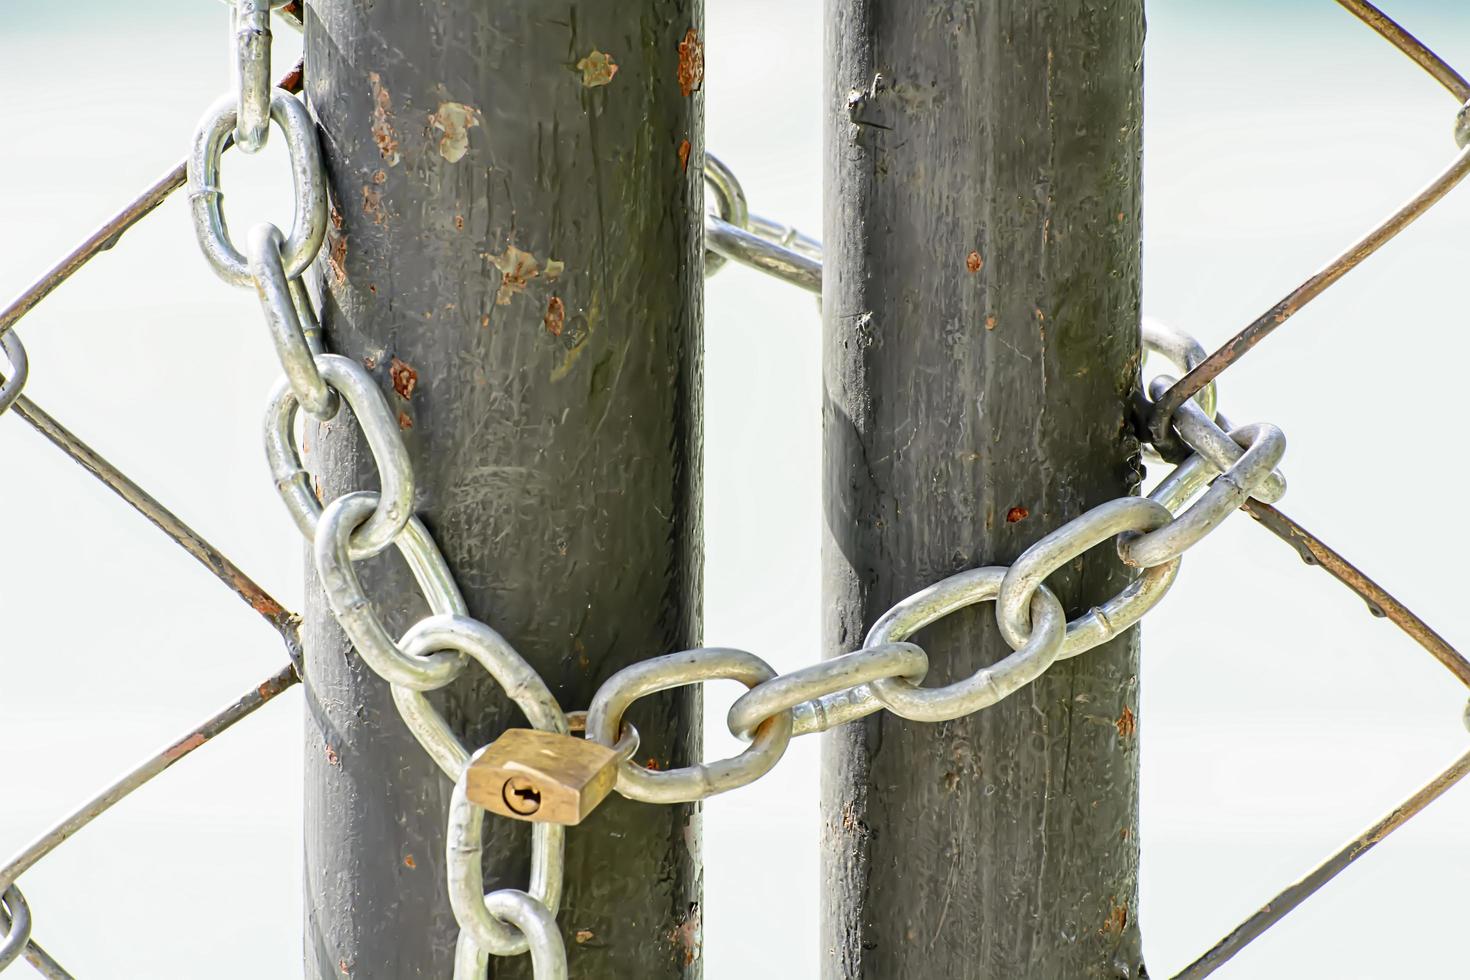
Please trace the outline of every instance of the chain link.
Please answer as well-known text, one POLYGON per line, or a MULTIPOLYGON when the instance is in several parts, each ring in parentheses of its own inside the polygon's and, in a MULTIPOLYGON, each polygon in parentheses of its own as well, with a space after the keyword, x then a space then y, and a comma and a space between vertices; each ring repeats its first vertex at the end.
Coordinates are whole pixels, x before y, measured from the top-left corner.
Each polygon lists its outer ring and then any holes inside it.
POLYGON ((706 184, 714 193, 716 213, 706 213, 704 225, 706 246, 705 278, 718 271, 731 259, 817 294, 821 293, 821 267, 822 251, 820 243, 790 227, 750 213, 744 191, 734 173, 714 155, 706 153, 703 173, 706 184))
MULTIPOLYGON (((483 896, 483 906, 491 921, 500 920, 511 924, 525 936, 535 980, 567 980, 568 974, 565 946, 553 913, 543 904, 521 890, 501 889, 483 896)), ((457 941, 454 974, 455 980, 483 980, 488 966, 488 955, 477 945, 468 929, 462 929, 457 941)))
MULTIPOLYGON (((738 739, 749 741, 763 722, 783 712, 792 712, 793 736, 828 730, 837 723, 826 709, 830 698, 844 704, 853 704, 859 689, 883 678, 901 678, 915 685, 922 681, 928 670, 927 653, 912 642, 874 643, 870 641, 864 649, 822 661, 763 682, 748 691, 733 703, 727 715, 727 726, 738 739)), ((869 698, 873 711, 883 705, 869 698)))
POLYGON ((31 916, 28 904, 19 888, 12 884, 0 895, 0 924, 6 931, 0 942, 0 971, 2 971, 22 955, 30 939, 31 927, 31 916))
MULTIPOLYGON (((1039 677, 1062 653, 1067 618, 1057 598, 1042 585, 1029 598, 1034 623, 1025 642, 998 663, 982 669, 965 679, 937 689, 921 688, 897 676, 874 681, 871 688, 877 700, 895 714, 914 721, 939 722, 961 717, 989 707, 1039 677)), ((1001 566, 988 566, 956 574, 896 605, 877 621, 864 641, 867 646, 902 640, 927 625, 959 609, 976 603, 997 599, 1007 570, 1001 566)))
MULTIPOLYGON (((486 893, 483 878, 483 830, 485 810, 467 797, 467 767, 457 780, 451 797, 446 842, 448 890, 451 907, 460 926, 482 953, 503 956, 519 955, 530 950, 530 939, 511 924, 498 920, 486 904, 497 892, 486 893)), ((532 832, 532 857, 529 896, 553 917, 559 907, 563 883, 565 840, 566 828, 558 823, 533 823, 532 832)), ((456 972, 456 980, 472 980, 476 975, 462 977, 456 972)), ((471 762, 483 752, 483 748, 471 757, 471 762)))
MULTIPOLYGON (((713 680, 735 680, 751 688, 776 679, 776 673, 765 661, 746 651, 718 648, 704 648, 660 656, 623 668, 603 683, 595 694, 587 718, 588 738, 610 747, 615 745, 625 712, 635 701, 657 692, 713 680)), ((662 771, 647 769, 629 760, 619 766, 616 789, 623 796, 644 802, 669 804, 695 801, 744 786, 769 772, 783 755, 792 736, 793 719, 790 713, 778 713, 755 725, 750 747, 734 758, 662 771)))
POLYGON ((331 419, 338 411, 339 399, 323 379, 314 358, 323 352, 320 328, 307 290, 300 277, 292 279, 286 275, 283 258, 284 238, 276 225, 262 223, 252 227, 247 236, 247 263, 275 349, 297 403, 319 421, 331 419))
MULTIPOLYGON (((347 557, 358 562, 386 550, 413 515, 414 477, 399 427, 384 395, 364 368, 352 360, 332 353, 315 356, 314 362, 322 378, 345 401, 355 417, 377 467, 381 486, 373 513, 361 524, 348 523, 339 529, 346 535, 347 557)), ((324 511, 311 487, 310 479, 297 450, 293 433, 297 401, 288 380, 283 380, 270 398, 265 425, 266 452, 277 487, 294 520, 307 538, 315 538, 324 511)))
MULTIPOLYGON (((232 95, 221 98, 208 110, 198 126, 187 162, 187 179, 192 221, 204 255, 217 274, 232 285, 245 286, 254 284, 248 261, 231 240, 222 211, 220 165, 226 139, 234 130, 238 116, 237 99, 232 95)), ((284 89, 274 88, 270 94, 269 118, 281 128, 289 153, 294 190, 294 214, 291 229, 282 249, 282 260, 287 278, 297 278, 311 265, 320 249, 326 231, 326 181, 314 127, 305 105, 284 89)))
POLYGON ((233 135, 236 146, 246 153, 253 153, 265 146, 269 131, 271 75, 271 45, 270 12, 273 0, 237 0, 231 11, 236 57, 237 81, 237 116, 233 135))
POLYGON ((29 366, 27 354, 17 333, 13 330, 0 335, 0 350, 8 364, 6 371, 0 375, 0 415, 3 415, 20 396, 28 378, 29 366))
MULTIPOLYGON (((1180 440, 1194 452, 1204 458, 1216 472, 1227 472, 1240 463, 1245 450, 1229 433, 1232 424, 1222 415, 1218 414, 1211 418, 1192 402, 1186 402, 1175 412, 1174 431, 1180 440)), ((1285 477, 1272 468, 1259 482, 1250 496, 1267 503, 1275 503, 1284 496, 1287 488, 1285 477)), ((1162 376, 1151 384, 1150 391, 1156 394, 1166 390, 1164 382, 1169 376, 1162 376)))
POLYGON ((1232 429, 1228 435, 1238 446, 1247 447, 1235 464, 1221 474, 1213 462, 1198 454, 1190 457, 1149 497, 1174 512, 1202 486, 1210 483, 1200 498, 1173 518, 1167 525, 1151 531, 1125 533, 1119 537, 1118 552, 1125 563, 1139 568, 1150 568, 1178 558, 1236 511, 1267 479, 1285 451, 1285 437, 1279 429, 1267 424, 1255 424, 1232 429), (1187 476, 1180 476, 1187 465, 1189 469, 1187 476))

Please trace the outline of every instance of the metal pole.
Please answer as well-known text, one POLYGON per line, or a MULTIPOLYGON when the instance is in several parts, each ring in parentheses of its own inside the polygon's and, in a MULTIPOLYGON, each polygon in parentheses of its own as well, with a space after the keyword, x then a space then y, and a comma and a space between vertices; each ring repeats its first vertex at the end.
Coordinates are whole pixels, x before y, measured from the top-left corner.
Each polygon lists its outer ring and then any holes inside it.
MULTIPOLYGON (((314 0, 306 12, 306 90, 320 124, 335 209, 321 266, 327 346, 369 366, 396 407, 419 482, 418 512, 442 546, 473 613, 501 632, 546 679, 566 710, 586 708, 598 683, 628 663, 698 644, 701 582, 699 396, 701 302, 702 8, 699 0, 582 4, 567 0, 437 0, 418 4, 314 0)), ((446 896, 444 840, 449 784, 400 723, 385 685, 351 652, 310 578, 305 636, 309 711, 306 738, 306 974, 313 979, 449 977, 457 930, 446 896)), ((698 807, 650 807, 613 797, 568 836, 566 891, 559 920, 576 977, 699 977, 698 807)), ((699 703, 688 690, 650 700, 631 719, 643 734, 639 761, 677 767, 699 755, 699 703)), ((436 699, 466 744, 480 746, 524 720, 485 673, 471 669, 436 699)), ((309 464, 327 498, 374 484, 355 425, 335 423, 307 433, 309 464)), ((395 555, 360 566, 364 584, 393 630, 426 613, 406 569, 395 555)), ((486 886, 527 887, 528 825, 490 820, 486 886)), ((491 959, 494 977, 530 977, 529 958, 491 959)))
MULTIPOLYGON (((856 648, 870 623, 893 602, 964 567, 1008 563, 1043 533, 1137 484, 1136 443, 1126 420, 1139 360, 1142 1, 1138 0, 1006 0, 984 4, 943 0, 828 0, 825 311, 826 635, 829 655, 856 648)), ((1143 973, 1137 919, 1137 637, 1132 634, 1054 667, 1039 682, 981 714, 939 726, 909 723, 884 713, 829 734, 824 749, 824 976, 830 979, 916 977, 975 978, 1139 977, 1143 973)), ((932 662, 929 685, 955 680, 1007 653, 990 609, 977 608, 920 634, 932 662)), ((1111 548, 1102 546, 1048 580, 1073 617, 1114 593, 1130 577, 1111 548)))

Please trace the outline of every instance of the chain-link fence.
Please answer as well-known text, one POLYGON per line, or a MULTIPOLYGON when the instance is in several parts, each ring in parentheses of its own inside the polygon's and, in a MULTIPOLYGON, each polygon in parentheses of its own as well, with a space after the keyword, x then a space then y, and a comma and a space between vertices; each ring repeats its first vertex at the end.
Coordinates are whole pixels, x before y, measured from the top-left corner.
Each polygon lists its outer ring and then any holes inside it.
MULTIPOLYGON (((919 722, 938 722, 983 709, 1031 682, 1057 660, 1079 655, 1131 627, 1168 593, 1184 553, 1239 508, 1409 636, 1468 688, 1470 662, 1421 618, 1275 504, 1287 490, 1276 467, 1286 449, 1283 435, 1270 424, 1232 425, 1215 407, 1214 382, 1225 370, 1447 195, 1470 171, 1469 148, 1403 206, 1212 353, 1164 324, 1144 323, 1144 346, 1177 366, 1182 377, 1155 377, 1140 398, 1139 437, 1176 469, 1148 496, 1114 500, 1047 534, 1012 564, 964 571, 908 598, 874 623, 862 649, 779 677, 760 659, 738 651, 696 650, 655 658, 610 677, 584 714, 562 711, 543 682, 490 626, 471 619, 431 536, 413 516, 413 474, 394 419, 373 379, 354 362, 323 352, 311 298, 300 275, 314 261, 326 230, 326 188, 309 120, 299 99, 300 66, 283 75, 274 94, 267 83, 270 8, 294 22, 299 4, 244 0, 236 7, 240 87, 205 117, 191 157, 139 196, 0 313, 0 338, 7 362, 0 411, 20 418, 104 483, 198 561, 280 634, 289 663, 58 822, 0 868, 1 969, 22 956, 45 977, 71 976, 36 941, 18 878, 98 815, 302 678, 299 620, 216 548, 22 393, 28 364, 14 325, 59 285, 187 183, 201 245, 223 279, 256 288, 286 376, 272 400, 266 447, 284 503, 308 540, 333 612, 365 661, 391 684, 404 722, 456 786, 449 827, 452 860, 448 888, 462 932, 456 976, 482 973, 486 956, 531 953, 539 977, 566 976, 556 923, 563 833, 611 790, 655 804, 699 800, 745 785, 772 769, 793 736, 819 732, 883 709, 919 722), (650 692, 718 679, 736 679, 751 689, 729 711, 729 729, 751 745, 735 758, 662 773, 635 764, 637 733, 622 719, 627 707, 650 692), (472 658, 520 702, 532 724, 591 775, 581 782, 553 766, 531 779, 513 774, 525 756, 461 745, 422 694, 447 684, 472 658), (258 225, 242 244, 232 240, 219 214, 220 157, 233 136, 239 146, 262 145, 267 118, 276 120, 290 146, 298 222, 288 233, 258 225), (293 420, 300 408, 324 421, 335 416, 348 403, 379 464, 383 489, 321 502, 299 457, 293 420), (908 636, 955 609, 992 600, 1012 657, 942 689, 922 687, 928 657, 908 636), (414 571, 433 613, 402 638, 388 636, 356 578, 352 563, 396 545, 414 571), (1089 548, 1114 539, 1124 561, 1142 571, 1124 593, 1070 621, 1043 580, 1089 548), (484 811, 536 820, 531 888, 484 894, 479 845, 484 811), (559 793, 570 793, 572 818, 548 818, 559 793)), ((717 207, 706 220, 707 273, 732 260, 820 293, 821 245, 781 223, 750 214, 735 174, 710 157, 704 168, 717 207)), ((1470 772, 1468 751, 1400 805, 1277 896, 1177 976, 1207 976, 1470 772)), ((1338 0, 1448 90, 1459 107, 1470 105, 1470 83, 1380 11, 1362 0, 1338 0)), ((1470 143, 1470 119, 1461 107, 1453 133, 1461 148, 1470 143)))

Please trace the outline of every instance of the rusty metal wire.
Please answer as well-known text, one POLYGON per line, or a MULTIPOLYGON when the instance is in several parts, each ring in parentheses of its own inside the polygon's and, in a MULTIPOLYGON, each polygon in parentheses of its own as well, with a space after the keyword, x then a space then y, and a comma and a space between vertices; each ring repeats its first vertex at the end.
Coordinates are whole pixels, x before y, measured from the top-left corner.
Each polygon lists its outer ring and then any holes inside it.
MULTIPOLYGON (((1470 148, 1466 149, 1442 172, 1390 216, 1246 326, 1182 378, 1156 402, 1148 425, 1153 436, 1167 446, 1173 443, 1168 432, 1169 420, 1175 410, 1311 301, 1342 278, 1435 205, 1470 172, 1470 148)), ((1462 104, 1470 100, 1470 83, 1431 50, 1367 0, 1338 0, 1339 4, 1383 36, 1442 85, 1462 104)))
POLYGON ((1150 433, 1163 444, 1169 442, 1168 425, 1175 410, 1298 312, 1429 210, 1470 173, 1470 148, 1466 148, 1446 169, 1390 216, 1246 326, 1177 382, 1155 402, 1150 423, 1150 433))
POLYGON ((20 396, 12 407, 15 412, 62 451, 133 507, 167 536, 194 557, 225 585, 265 619, 281 636, 293 661, 300 658, 299 617, 286 609, 211 543, 196 532, 112 464, 25 396, 20 396))
MULTIPOLYGON (((56 823, 0 867, 0 893, 11 887, 21 875, 96 818, 168 768, 254 712, 281 693, 301 681, 296 665, 292 663, 273 674, 229 705, 159 751, 56 823)), ((45 977, 60 980, 72 980, 71 975, 31 939, 23 954, 27 961, 45 977)), ((9 922, 0 921, 0 925, 8 928, 9 922)), ((0 909, 0 920, 5 918, 0 909)))
MULTIPOLYGON (((214 576, 264 618, 281 635, 291 662, 228 706, 144 762, 60 821, 0 868, 0 893, 20 894, 13 886, 17 877, 91 821, 169 767, 301 680, 300 619, 264 590, 218 549, 107 460, 22 394, 10 409, 142 514, 162 532, 206 567, 214 576)), ((112 248, 124 233, 157 208, 171 194, 186 182, 186 163, 182 161, 103 224, 0 312, 0 336, 98 254, 112 248)), ((21 955, 39 975, 50 980, 73 980, 72 975, 31 936, 25 944, 21 955)), ((302 87, 302 66, 299 62, 278 84, 295 93, 302 87)), ((11 916, 0 906, 0 935, 11 929, 11 916)))
MULTIPOLYGON (((0 335, 4 334, 53 291, 99 254, 112 248, 123 234, 154 210, 185 183, 187 161, 181 161, 109 219, 2 310, 0 310, 0 335)), ((300 92, 303 72, 300 62, 278 82, 280 87, 292 92, 300 92)))
POLYGON ((1470 83, 1454 69, 1414 36, 1368 0, 1336 0, 1340 5, 1391 43, 1444 87, 1461 103, 1470 100, 1470 83))
MULTIPOLYGON (((1309 301, 1326 290, 1439 201, 1470 172, 1470 149, 1466 149, 1445 171, 1395 213, 1186 374, 1156 401, 1149 428, 1155 433, 1167 431, 1172 413, 1309 301)), ((1203 980, 1250 944, 1373 847, 1470 774, 1470 755, 1468 751, 1413 795, 1295 883, 1288 886, 1177 975, 1173 980, 1203 980)), ((1470 686, 1470 661, 1414 612, 1314 534, 1270 504, 1251 499, 1241 508, 1296 551, 1303 561, 1322 568, 1366 603, 1371 614, 1390 620, 1448 669, 1461 683, 1470 686)), ((1367 0, 1338 0, 1339 4, 1389 41, 1462 102, 1470 102, 1470 83, 1421 42, 1367 0)))
POLYGON ((1203 955, 1175 976, 1173 980, 1200 980, 1208 976, 1301 904, 1305 900, 1449 789, 1470 774, 1470 751, 1454 761, 1451 765, 1383 818, 1354 838, 1316 868, 1269 900, 1259 910, 1203 955))
POLYGON ((1365 601, 1371 615, 1389 619, 1439 661, 1463 684, 1470 688, 1470 661, 1409 608, 1300 524, 1273 506, 1249 499, 1242 507, 1263 526, 1292 547, 1306 564, 1320 567, 1365 601))

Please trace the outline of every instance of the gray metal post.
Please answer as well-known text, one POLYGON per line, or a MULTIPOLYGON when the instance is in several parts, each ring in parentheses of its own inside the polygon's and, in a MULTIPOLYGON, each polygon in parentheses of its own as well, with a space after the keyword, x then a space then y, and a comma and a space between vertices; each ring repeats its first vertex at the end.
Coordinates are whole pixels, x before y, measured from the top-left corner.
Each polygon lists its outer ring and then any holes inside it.
MULTIPOLYGON (((1007 563, 1045 532, 1136 485, 1136 443, 1125 417, 1138 369, 1142 0, 828 0, 825 271, 826 634, 829 654, 854 649, 876 615, 917 589, 968 566, 1007 563)), ((988 711, 944 725, 913 724, 882 713, 829 735, 824 750, 824 976, 830 979, 1138 977, 1142 968, 1137 926, 1137 638, 1132 634, 1053 668, 1038 682, 988 711)), ((932 659, 929 685, 960 678, 1008 653, 988 608, 974 608, 919 634, 932 659)), ((1048 580, 1073 616, 1121 589, 1130 576, 1106 544, 1048 580)))
MULTIPOLYGON (((397 408, 419 483, 418 511, 442 547, 474 614, 500 631, 545 678, 566 710, 586 708, 598 683, 630 662, 698 644, 700 628, 700 406, 702 77, 700 0, 584 4, 568 0, 437 0, 415 4, 311 0, 306 19, 306 89, 319 122, 335 207, 321 269, 327 346, 369 365, 397 408)), ((306 974, 316 980, 448 978, 457 930, 445 893, 444 831, 450 786, 398 720, 385 685, 351 652, 311 578, 305 631, 309 708, 306 743, 306 974)), ((562 926, 576 977, 698 977, 700 880, 696 807, 653 807, 613 797, 569 836, 562 926)), ((643 734, 639 760, 677 767, 698 756, 699 706, 692 692, 680 691, 642 703, 631 719, 643 734)), ((480 746, 523 719, 488 676, 474 666, 436 699, 467 745, 480 746)), ((371 461, 350 421, 308 432, 308 461, 325 496, 376 485, 371 461)), ((361 566, 362 580, 393 630, 427 613, 403 563, 392 554, 361 566)), ((527 887, 528 825, 490 819, 486 886, 527 887)), ((491 961, 494 977, 529 977, 528 957, 491 961)))

